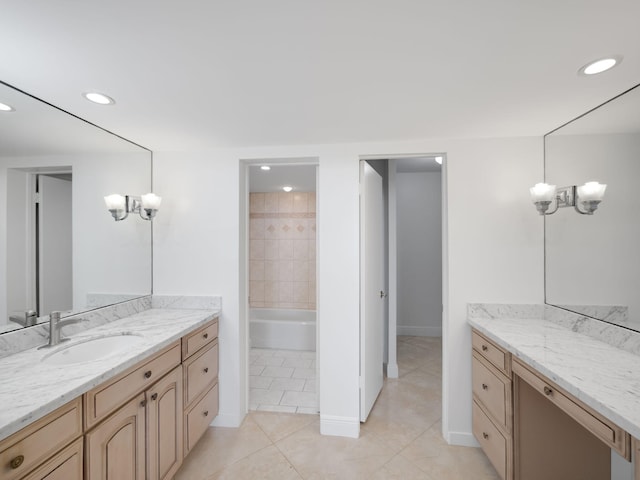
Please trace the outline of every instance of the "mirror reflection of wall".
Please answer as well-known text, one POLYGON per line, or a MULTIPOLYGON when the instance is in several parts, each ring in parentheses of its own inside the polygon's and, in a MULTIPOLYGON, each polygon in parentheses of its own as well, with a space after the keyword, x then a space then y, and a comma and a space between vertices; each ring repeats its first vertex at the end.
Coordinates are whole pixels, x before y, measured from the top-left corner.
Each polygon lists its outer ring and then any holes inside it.
POLYGON ((594 180, 607 184, 606 195, 594 215, 579 215, 571 208, 561 209, 545 218, 545 261, 546 299, 547 303, 640 331, 640 298, 637 294, 637 287, 640 283, 640 197, 637 192, 637 182, 640 177, 640 89, 639 87, 545 137, 545 181, 559 186, 578 185, 594 180))
POLYGON ((41 318, 54 310, 75 313, 151 294, 151 223, 136 216, 116 223, 105 207, 103 197, 113 193, 139 195, 151 191, 151 152, 0 82, 0 101, 12 106, 14 110, 0 117, 0 198, 4 200, 0 205, 0 333, 24 326, 10 320, 12 314, 19 313, 24 322, 26 310, 34 310, 41 318), (40 196, 39 203, 35 203, 36 193, 40 196))

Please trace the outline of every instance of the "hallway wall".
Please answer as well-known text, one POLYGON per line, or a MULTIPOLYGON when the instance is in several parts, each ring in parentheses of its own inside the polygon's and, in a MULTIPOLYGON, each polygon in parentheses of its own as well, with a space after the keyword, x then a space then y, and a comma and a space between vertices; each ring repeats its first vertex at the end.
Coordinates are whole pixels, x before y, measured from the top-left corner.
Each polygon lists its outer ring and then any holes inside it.
POLYGON ((396 173, 397 205, 397 286, 398 291, 397 306, 397 335, 442 336, 442 279, 441 176, 440 172, 396 173))

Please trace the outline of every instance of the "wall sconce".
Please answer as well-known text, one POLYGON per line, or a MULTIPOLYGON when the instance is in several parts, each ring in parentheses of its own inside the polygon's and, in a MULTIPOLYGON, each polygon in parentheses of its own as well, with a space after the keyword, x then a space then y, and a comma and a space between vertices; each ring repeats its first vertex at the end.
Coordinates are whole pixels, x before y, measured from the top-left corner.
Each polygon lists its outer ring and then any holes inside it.
POLYGON ((592 215, 603 198, 607 185, 596 182, 588 182, 583 185, 578 187, 574 186, 562 187, 558 188, 554 185, 550 185, 545 183, 539 183, 530 189, 531 199, 540 215, 549 215, 555 213, 560 207, 574 207, 577 212, 581 214, 592 215), (556 205, 552 211, 548 211, 551 204, 555 199, 556 205))
POLYGON ((143 220, 151 220, 156 214, 161 203, 161 197, 151 193, 139 196, 134 196, 114 194, 104 197, 107 208, 116 221, 120 221, 126 219, 129 213, 138 213, 143 220))

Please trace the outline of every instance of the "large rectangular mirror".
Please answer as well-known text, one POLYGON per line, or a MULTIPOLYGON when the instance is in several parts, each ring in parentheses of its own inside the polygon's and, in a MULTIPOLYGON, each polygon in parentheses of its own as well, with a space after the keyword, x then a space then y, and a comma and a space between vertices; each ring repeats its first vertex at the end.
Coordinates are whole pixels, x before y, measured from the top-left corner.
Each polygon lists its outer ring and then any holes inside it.
POLYGON ((637 86, 545 136, 545 182, 559 186, 581 185, 588 181, 597 181, 607 185, 604 199, 593 215, 581 215, 571 208, 561 208, 555 213, 545 217, 545 289, 546 303, 635 330, 640 332, 640 296, 637 289, 640 283, 640 196, 638 191, 640 176, 640 86, 637 86))
POLYGON ((105 206, 103 197, 110 194, 139 195, 151 191, 151 151, 87 122, 0 81, 0 102, 11 107, 11 111, 0 111, 0 273, 0 333, 24 327, 33 322, 33 316, 25 313, 32 310, 38 318, 57 310, 65 315, 81 312, 150 294, 152 253, 151 222, 132 215, 124 221, 115 222, 105 206))

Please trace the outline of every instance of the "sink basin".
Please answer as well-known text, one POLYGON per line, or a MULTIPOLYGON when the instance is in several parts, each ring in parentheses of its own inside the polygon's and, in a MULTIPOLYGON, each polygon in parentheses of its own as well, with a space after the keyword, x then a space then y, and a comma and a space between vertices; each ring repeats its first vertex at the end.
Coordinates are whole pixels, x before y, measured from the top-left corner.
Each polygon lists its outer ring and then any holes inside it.
POLYGON ((123 351, 142 342, 144 337, 130 334, 119 334, 109 336, 95 337, 77 341, 72 344, 66 345, 49 354, 42 359, 42 361, 52 365, 66 365, 87 362, 102 359, 123 351))

